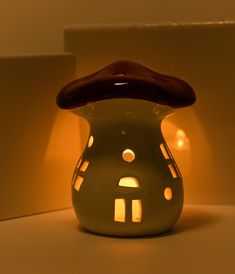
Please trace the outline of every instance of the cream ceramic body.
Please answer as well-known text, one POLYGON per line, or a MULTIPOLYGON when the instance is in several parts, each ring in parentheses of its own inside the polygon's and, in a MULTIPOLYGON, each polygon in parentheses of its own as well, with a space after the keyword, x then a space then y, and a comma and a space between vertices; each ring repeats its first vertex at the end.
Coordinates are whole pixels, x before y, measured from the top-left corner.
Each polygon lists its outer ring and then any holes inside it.
POLYGON ((77 165, 73 176, 72 189, 73 206, 82 227, 90 231, 101 234, 117 236, 139 236, 165 232, 173 226, 181 213, 183 202, 183 194, 182 179, 175 162, 168 149, 161 132, 161 122, 164 117, 172 112, 172 108, 143 100, 123 99, 113 99, 96 102, 73 110, 77 114, 85 118, 90 123, 90 136, 86 147, 77 165), (115 199, 122 199, 125 204, 124 221, 115 221, 115 199), (139 187, 119 186, 119 180, 124 177, 132 177, 138 181, 139 187), (141 210, 138 220, 133 221, 133 200, 139 201, 139 210, 141 210), (127 148, 135 153, 135 159, 130 162, 125 161, 122 155, 127 148), (161 150, 163 145, 165 152, 161 150))

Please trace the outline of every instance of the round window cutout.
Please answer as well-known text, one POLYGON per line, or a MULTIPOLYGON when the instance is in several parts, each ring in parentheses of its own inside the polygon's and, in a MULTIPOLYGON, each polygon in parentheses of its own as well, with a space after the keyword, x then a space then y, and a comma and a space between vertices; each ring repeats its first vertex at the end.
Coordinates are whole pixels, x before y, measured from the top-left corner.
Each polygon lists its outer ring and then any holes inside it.
POLYGON ((164 192, 164 196, 166 200, 171 200, 172 198, 172 192, 171 188, 167 187, 168 188, 165 188, 164 192))
POLYGON ((125 149, 122 154, 122 156, 123 160, 127 162, 130 162, 134 161, 135 157, 135 154, 133 150, 129 149, 125 149))
POLYGON ((88 141, 88 148, 89 148, 93 145, 94 141, 94 137, 92 136, 91 135, 88 141))

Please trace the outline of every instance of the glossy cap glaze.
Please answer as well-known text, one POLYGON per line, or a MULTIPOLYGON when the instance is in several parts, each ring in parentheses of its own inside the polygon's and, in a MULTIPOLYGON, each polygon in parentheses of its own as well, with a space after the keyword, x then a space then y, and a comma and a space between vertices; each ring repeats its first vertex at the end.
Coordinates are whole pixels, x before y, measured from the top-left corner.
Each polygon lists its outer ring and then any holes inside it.
POLYGON ((92 74, 77 80, 73 81, 62 88, 57 97, 57 103, 60 108, 65 109, 73 109, 94 102, 102 100, 118 98, 125 98, 140 99, 154 102, 160 104, 167 105, 176 108, 192 105, 195 101, 196 97, 192 87, 182 80, 178 78, 161 74, 153 71, 137 63, 130 61, 117 61, 92 74))

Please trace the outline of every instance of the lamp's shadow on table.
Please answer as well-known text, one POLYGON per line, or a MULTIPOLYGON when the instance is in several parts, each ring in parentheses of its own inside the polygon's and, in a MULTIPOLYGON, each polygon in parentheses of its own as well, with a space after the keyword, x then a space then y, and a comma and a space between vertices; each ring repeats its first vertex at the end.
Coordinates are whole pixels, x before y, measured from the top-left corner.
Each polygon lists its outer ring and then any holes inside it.
POLYGON ((210 212, 207 207, 206 211, 202 206, 194 207, 196 206, 186 206, 188 207, 184 207, 182 214, 180 218, 173 229, 172 230, 172 234, 179 233, 184 232, 182 231, 197 230, 205 226, 209 226, 219 221, 220 217, 213 212, 210 212))

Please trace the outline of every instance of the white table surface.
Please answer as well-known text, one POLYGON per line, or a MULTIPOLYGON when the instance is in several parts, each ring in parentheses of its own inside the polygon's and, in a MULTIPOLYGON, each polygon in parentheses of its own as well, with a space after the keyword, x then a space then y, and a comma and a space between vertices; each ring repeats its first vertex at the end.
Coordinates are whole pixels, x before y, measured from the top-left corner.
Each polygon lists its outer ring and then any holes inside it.
POLYGON ((72 209, 37 215, 0 222, 0 274, 7 274, 21 273, 26 274, 40 273, 44 274, 61 273, 76 273, 80 274, 93 273, 113 273, 156 273, 163 274, 168 273, 175 274, 208 273, 235 274, 235 206, 218 206, 186 205, 180 219, 173 230, 169 233, 157 236, 142 238, 114 238, 95 235, 80 230, 74 213, 72 209))

